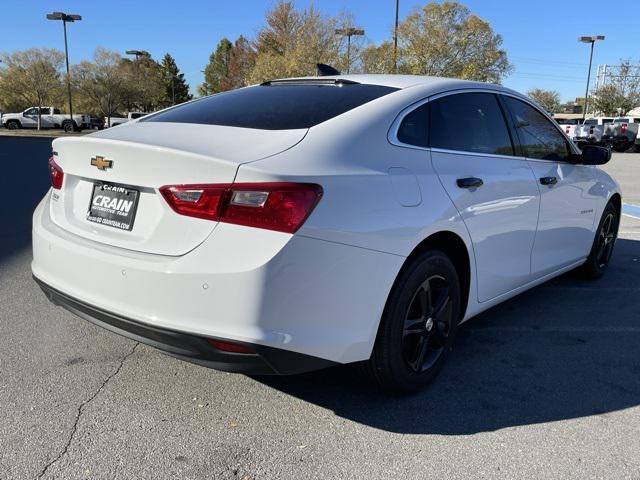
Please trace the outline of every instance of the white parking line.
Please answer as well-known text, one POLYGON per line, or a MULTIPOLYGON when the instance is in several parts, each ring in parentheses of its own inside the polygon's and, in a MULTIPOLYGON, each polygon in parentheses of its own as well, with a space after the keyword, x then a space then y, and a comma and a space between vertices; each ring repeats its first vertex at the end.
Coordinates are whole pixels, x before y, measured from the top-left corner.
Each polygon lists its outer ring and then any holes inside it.
POLYGON ((509 332, 544 333, 640 333, 640 327, 627 326, 615 327, 558 327, 516 326, 492 326, 484 328, 472 327, 469 329, 477 332, 486 331, 505 331, 509 332))
POLYGON ((602 292, 604 291, 613 292, 640 292, 640 287, 593 287, 571 286, 546 286, 541 288, 545 290, 570 291, 602 292))
POLYGON ((626 203, 624 203, 622 207, 622 215, 636 219, 640 219, 640 206, 635 205, 626 203))

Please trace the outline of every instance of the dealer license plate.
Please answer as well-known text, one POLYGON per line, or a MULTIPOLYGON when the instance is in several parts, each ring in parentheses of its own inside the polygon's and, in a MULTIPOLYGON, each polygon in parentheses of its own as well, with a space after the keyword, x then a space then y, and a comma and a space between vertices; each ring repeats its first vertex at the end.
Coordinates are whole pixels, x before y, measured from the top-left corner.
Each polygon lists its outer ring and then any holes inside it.
POLYGON ((87 220, 99 224, 130 231, 133 227, 135 217, 138 204, 139 191, 115 184, 99 183, 94 184, 92 196, 87 215, 87 220))

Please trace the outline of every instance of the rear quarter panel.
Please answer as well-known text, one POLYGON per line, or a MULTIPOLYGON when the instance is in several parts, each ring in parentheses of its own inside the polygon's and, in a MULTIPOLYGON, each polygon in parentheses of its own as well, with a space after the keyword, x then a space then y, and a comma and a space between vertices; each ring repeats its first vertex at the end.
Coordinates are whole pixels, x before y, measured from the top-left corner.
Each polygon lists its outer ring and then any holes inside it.
MULTIPOLYGON (((466 237, 464 225, 433 170, 429 151, 392 145, 387 139, 389 129, 397 114, 415 99, 406 94, 407 102, 373 102, 310 129, 304 140, 287 151, 267 159, 242 165, 239 169, 236 182, 244 182, 278 180, 316 182, 324 188, 323 199, 297 234, 408 257, 417 244, 432 233, 443 230, 449 230, 466 237), (419 203, 403 200, 416 197, 397 190, 398 186, 416 184, 407 178, 398 183, 391 178, 390 169, 395 173, 400 172, 403 177, 413 177, 417 180, 419 203)), ((404 90, 391 95, 402 95, 404 90)))
MULTIPOLYGON (((466 245, 471 261, 472 292, 475 292, 475 268, 470 240, 464 224, 433 170, 429 151, 392 145, 387 139, 389 128, 398 114, 409 105, 427 96, 416 92, 401 91, 393 94, 394 101, 375 101, 310 129, 304 140, 287 151, 267 159, 241 165, 236 182, 279 181, 294 181, 319 183, 324 191, 323 197, 304 225, 296 235, 349 245, 355 247, 406 257, 427 237, 441 231, 450 231, 461 237, 466 245), (418 193, 397 190, 415 184, 418 193), (393 179, 390 170, 401 176, 393 179)), ((385 295, 376 306, 374 318, 379 318, 386 299, 385 295)), ((389 292, 403 262, 388 280, 385 292, 389 292)), ((379 277, 368 279, 374 282, 383 280, 379 277)))

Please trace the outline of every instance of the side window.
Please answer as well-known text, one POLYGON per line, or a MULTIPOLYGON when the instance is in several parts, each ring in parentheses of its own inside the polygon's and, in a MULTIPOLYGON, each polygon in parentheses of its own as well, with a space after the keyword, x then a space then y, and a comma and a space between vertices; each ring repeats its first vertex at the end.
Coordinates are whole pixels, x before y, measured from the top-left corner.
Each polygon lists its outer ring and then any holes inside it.
POLYGON ((560 132, 557 127, 538 111, 526 103, 511 97, 504 97, 507 105, 513 116, 517 133, 525 156, 530 158, 561 161, 566 160, 570 153, 568 147, 566 139, 560 132))
POLYGON ((57 115, 61 114, 60 110, 58 109, 54 109, 54 112, 53 113, 57 115))
POLYGON ((41 115, 49 115, 50 113, 50 108, 42 108, 40 109, 41 115))
POLYGON ((464 93, 445 96, 430 103, 430 147, 487 154, 514 155, 513 147, 504 117, 496 97, 491 93, 464 93))
POLYGON ((25 114, 23 115, 36 115, 38 114, 38 110, 35 106, 34 108, 29 109, 23 113, 25 114))
POLYGON ((398 130, 397 138, 400 142, 421 147, 428 147, 428 130, 427 126, 428 116, 428 103, 426 103, 407 114, 402 121, 398 130))

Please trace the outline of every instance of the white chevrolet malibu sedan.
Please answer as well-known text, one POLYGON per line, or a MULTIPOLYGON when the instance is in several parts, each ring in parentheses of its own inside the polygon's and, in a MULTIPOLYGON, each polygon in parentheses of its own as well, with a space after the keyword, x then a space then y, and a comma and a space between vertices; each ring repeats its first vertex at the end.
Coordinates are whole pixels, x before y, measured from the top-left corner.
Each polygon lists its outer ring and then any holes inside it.
POLYGON ((277 80, 192 101, 108 130, 82 137, 56 139, 49 164, 52 187, 33 214, 33 275, 53 303, 110 330, 198 364, 229 371, 257 374, 292 374, 336 364, 362 362, 363 370, 387 390, 410 391, 422 387, 436 375, 453 343, 459 324, 480 312, 578 266, 586 276, 599 277, 607 267, 616 240, 622 199, 617 183, 595 166, 609 161, 610 151, 592 146, 579 151, 552 120, 530 99, 500 86, 458 80, 412 76, 348 75, 277 80))

